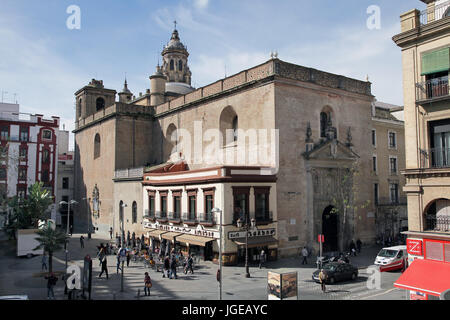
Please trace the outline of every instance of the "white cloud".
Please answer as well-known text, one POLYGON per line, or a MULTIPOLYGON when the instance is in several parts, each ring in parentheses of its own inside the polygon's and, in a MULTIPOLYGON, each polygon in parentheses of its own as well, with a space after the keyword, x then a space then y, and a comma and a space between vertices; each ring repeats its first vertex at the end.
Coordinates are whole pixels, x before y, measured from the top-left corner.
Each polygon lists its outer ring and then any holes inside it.
POLYGON ((194 0, 194 5, 199 9, 205 9, 207 6, 208 8, 209 0, 194 0))
POLYGON ((20 111, 26 113, 37 113, 42 114, 47 118, 54 116, 60 116, 61 124, 65 123, 67 131, 74 129, 74 92, 86 82, 85 78, 80 75, 75 67, 52 51, 50 39, 38 38, 2 23, 0 27, 0 37, 2 41, 0 48, 0 89, 8 92, 4 102, 14 102, 13 93, 17 93, 17 99, 20 105, 20 111))

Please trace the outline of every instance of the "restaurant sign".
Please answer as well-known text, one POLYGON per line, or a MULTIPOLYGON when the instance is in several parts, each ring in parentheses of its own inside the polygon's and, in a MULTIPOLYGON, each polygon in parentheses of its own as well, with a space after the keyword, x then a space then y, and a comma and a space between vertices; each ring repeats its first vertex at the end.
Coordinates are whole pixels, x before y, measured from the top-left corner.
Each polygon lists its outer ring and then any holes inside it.
MULTIPOLYGON (((271 236, 275 236, 276 232, 276 228, 270 228, 268 229, 257 229, 249 230, 248 233, 248 237, 250 238, 254 237, 271 236)), ((244 238, 246 237, 246 231, 231 231, 229 232, 228 233, 228 239, 233 240, 231 239, 244 238)))
POLYGON ((156 229, 169 232, 173 232, 193 235, 211 238, 219 238, 219 232, 215 230, 209 230, 204 228, 203 226, 199 225, 195 228, 191 228, 180 226, 176 226, 164 224, 160 224, 159 222, 154 223, 146 222, 144 225, 145 228, 149 228, 156 229))

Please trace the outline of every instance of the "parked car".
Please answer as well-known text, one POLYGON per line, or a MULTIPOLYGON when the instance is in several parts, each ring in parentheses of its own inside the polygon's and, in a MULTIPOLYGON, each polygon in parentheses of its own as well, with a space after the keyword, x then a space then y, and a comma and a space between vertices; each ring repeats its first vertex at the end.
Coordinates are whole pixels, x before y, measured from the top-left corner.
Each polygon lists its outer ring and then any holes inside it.
POLYGON ((374 264, 379 266, 380 272, 387 271, 397 270, 399 269, 404 270, 407 266, 407 250, 405 245, 398 246, 388 247, 381 249, 376 258, 374 264))
MULTIPOLYGON (((322 266, 324 271, 327 276, 326 283, 333 284, 336 282, 348 280, 355 280, 358 276, 358 271, 357 267, 353 266, 354 265, 348 263, 334 262, 330 262, 322 266)), ((320 270, 318 268, 312 275, 312 280, 318 283, 320 282, 319 277, 320 270)))

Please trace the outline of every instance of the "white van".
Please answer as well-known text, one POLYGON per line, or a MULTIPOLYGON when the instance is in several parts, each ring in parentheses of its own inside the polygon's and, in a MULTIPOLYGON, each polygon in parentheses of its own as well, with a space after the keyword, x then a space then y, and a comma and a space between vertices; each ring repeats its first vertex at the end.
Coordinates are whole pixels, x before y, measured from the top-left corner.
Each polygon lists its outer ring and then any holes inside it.
POLYGON ((408 258, 406 245, 401 245, 399 246, 387 247, 380 250, 375 260, 374 264, 379 266, 381 272, 384 271, 390 271, 400 269, 405 269, 407 266, 407 260, 408 258))

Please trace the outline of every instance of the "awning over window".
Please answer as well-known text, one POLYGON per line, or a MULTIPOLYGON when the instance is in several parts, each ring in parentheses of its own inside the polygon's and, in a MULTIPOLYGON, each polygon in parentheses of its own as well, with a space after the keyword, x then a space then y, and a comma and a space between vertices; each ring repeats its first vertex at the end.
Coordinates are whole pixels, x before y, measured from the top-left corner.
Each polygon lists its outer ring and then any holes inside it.
POLYGON ((450 48, 446 48, 424 54, 422 57, 422 71, 421 75, 425 75, 444 71, 448 71, 450 68, 450 48))
POLYGON ((171 241, 175 239, 173 238, 176 237, 182 235, 182 233, 170 232, 166 232, 161 235, 162 239, 171 240, 171 241))
POLYGON ((207 243, 216 240, 212 238, 210 238, 186 234, 184 234, 180 236, 177 236, 176 241, 187 243, 191 245, 204 246, 202 247, 206 246, 207 243))
POLYGON ((160 235, 166 233, 167 233, 167 231, 155 229, 156 230, 151 231, 148 233, 149 237, 159 238, 160 235))
MULTIPOLYGON (((261 236, 259 237, 249 237, 248 240, 248 246, 249 248, 254 247, 267 246, 265 245, 275 244, 279 242, 272 236, 261 236)), ((246 242, 246 238, 242 238, 238 238, 232 240, 239 246, 245 246, 246 242)))
POLYGON ((395 287, 408 290, 421 292, 436 296, 438 296, 443 292, 450 289, 450 263, 429 260, 417 259, 416 258, 394 284, 395 287))

